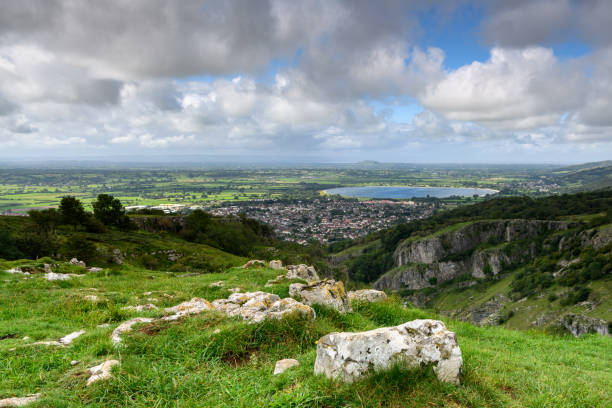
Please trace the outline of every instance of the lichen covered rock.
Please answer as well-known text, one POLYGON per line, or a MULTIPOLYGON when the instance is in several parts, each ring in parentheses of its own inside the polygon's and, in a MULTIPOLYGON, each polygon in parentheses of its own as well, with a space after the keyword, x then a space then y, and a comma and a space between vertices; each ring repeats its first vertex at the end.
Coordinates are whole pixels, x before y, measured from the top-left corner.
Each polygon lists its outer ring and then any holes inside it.
POLYGON ((346 294, 349 300, 350 301, 374 302, 387 299, 387 296, 385 292, 373 289, 364 289, 360 290, 354 291, 350 291, 346 294))
POLYGON ((135 324, 144 323, 150 323, 155 319, 150 318, 138 317, 129 320, 122 323, 114 329, 111 335, 111 339, 114 344, 119 344, 121 341, 121 336, 123 333, 130 332, 135 324))
POLYGON ((301 302, 307 305, 319 304, 331 307, 337 310, 341 313, 351 312, 352 310, 342 282, 333 280, 320 280, 322 281, 312 282, 307 284, 295 283, 290 285, 289 292, 291 297, 299 298, 301 302))
POLYGON ((332 333, 325 336, 318 341, 317 348, 317 355, 314 368, 314 374, 323 374, 330 378, 336 378, 350 382, 363 375, 371 369, 386 369, 396 363, 403 363, 411 367, 433 364, 438 378, 442 381, 454 384, 460 384, 462 361, 461 351, 458 345, 455 333, 448 331, 443 322, 428 319, 411 321, 395 327, 387 327, 359 333, 332 333))
POLYGON ((308 282, 318 281, 320 279, 314 267, 312 266, 308 266, 304 264, 298 265, 287 265, 287 273, 286 275, 287 279, 300 279, 304 280, 308 282))

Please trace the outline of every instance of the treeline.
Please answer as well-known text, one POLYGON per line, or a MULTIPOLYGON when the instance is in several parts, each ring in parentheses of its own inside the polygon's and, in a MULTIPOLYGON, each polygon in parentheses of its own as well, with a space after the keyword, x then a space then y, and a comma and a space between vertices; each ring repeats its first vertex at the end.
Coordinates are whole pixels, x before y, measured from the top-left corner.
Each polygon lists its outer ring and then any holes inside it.
POLYGON ((387 230, 371 234, 367 237, 358 241, 344 241, 335 243, 329 247, 331 252, 337 252, 356 244, 361 244, 380 239, 382 245, 373 247, 359 256, 348 261, 348 269, 351 279, 368 283, 373 281, 393 267, 392 255, 400 241, 413 236, 425 236, 451 225, 472 220, 493 219, 526 219, 557 220, 565 216, 581 214, 595 214, 604 213, 603 216, 595 217, 588 226, 593 227, 612 222, 610 210, 612 206, 612 189, 574 194, 567 194, 540 198, 520 197, 507 197, 490 199, 473 205, 464 206, 448 211, 442 211, 429 218, 398 225, 387 230))

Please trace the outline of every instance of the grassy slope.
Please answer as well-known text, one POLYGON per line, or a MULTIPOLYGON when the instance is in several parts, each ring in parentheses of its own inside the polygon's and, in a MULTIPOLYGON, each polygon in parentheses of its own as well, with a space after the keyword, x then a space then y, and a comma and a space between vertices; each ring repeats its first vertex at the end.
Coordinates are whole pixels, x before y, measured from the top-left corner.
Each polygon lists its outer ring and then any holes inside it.
MULTIPOLYGON (((196 296, 211 300, 228 296, 228 288, 239 286, 248 291, 260 288, 279 273, 271 269, 249 270, 233 269, 225 273, 183 277, 159 271, 142 270, 126 266, 115 273, 83 276, 66 282, 48 282, 37 276, 26 278, 0 272, 0 337, 15 337, 0 340, 0 398, 42 391, 44 399, 32 406, 71 407, 89 406, 110 407, 190 407, 213 406, 236 407, 401 407, 408 406, 431 407, 603 407, 612 404, 612 339, 593 335, 578 339, 496 328, 478 328, 465 323, 446 320, 450 328, 456 332, 463 352, 465 381, 460 387, 439 383, 430 369, 408 371, 399 367, 385 373, 379 373, 348 386, 312 375, 317 339, 332 331, 356 331, 397 324, 417 318, 429 317, 428 312, 405 308, 395 298, 380 304, 356 305, 355 312, 342 316, 329 309, 318 308, 315 323, 298 319, 249 325, 236 318, 228 318, 215 313, 207 313, 172 323, 147 325, 124 337, 125 347, 113 348, 109 336, 115 325, 129 317, 161 314, 157 312, 132 313, 120 310, 122 306, 153 302, 162 308, 196 296), (112 380, 85 387, 86 369, 108 358, 118 358, 122 363, 112 380), (80 328, 88 331, 69 348, 24 347, 23 335, 38 341, 56 339, 80 328), (302 365, 279 376, 271 376, 275 361, 282 358, 297 358, 302 365), (94 293, 103 300, 95 304, 82 297, 94 293), (225 280, 224 288, 210 287, 210 282, 225 280), (97 328, 98 323, 112 323, 110 328, 97 328), (75 367, 70 365, 71 359, 80 361, 75 367)), ((265 289, 285 297, 288 293, 288 282, 265 289)))

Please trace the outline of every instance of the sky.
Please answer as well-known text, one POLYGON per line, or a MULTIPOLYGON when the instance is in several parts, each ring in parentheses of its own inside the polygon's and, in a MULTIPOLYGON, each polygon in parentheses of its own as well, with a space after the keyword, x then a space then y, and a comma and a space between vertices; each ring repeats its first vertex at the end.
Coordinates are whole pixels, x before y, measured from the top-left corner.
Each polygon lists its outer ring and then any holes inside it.
POLYGON ((572 163, 612 159, 612 7, 609 0, 403 0, 235 0, 168 0, 5 0, 0 13, 0 160, 42 159, 49 160, 101 158, 116 160, 197 156, 249 161, 344 162, 371 160, 386 162, 572 163))

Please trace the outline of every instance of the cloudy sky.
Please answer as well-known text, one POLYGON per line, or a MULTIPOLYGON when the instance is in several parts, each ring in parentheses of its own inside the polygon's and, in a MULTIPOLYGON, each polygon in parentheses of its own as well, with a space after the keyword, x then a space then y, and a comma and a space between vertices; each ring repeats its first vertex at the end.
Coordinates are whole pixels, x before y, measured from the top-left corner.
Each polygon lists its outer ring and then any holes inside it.
POLYGON ((291 0, 178 0, 3 0, 0 15, 0 158, 32 157, 81 159, 91 157, 124 158, 145 157, 156 159, 194 155, 306 162, 342 162, 364 160, 407 162, 577 162, 612 159, 612 8, 609 0, 513 0, 449 1, 291 0))

